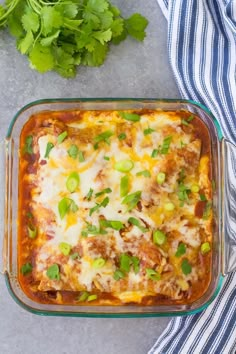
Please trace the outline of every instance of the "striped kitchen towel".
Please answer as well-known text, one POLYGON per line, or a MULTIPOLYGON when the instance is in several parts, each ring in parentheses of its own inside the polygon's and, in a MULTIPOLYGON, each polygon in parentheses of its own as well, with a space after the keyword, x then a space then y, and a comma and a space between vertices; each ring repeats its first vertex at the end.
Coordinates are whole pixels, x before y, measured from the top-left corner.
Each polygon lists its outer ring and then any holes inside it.
MULTIPOLYGON (((157 0, 168 22, 168 49, 170 63, 180 91, 183 98, 197 101, 208 107, 219 121, 222 127, 223 135, 233 142, 236 142, 236 0, 157 0)), ((221 354, 236 353, 236 271, 225 277, 223 286, 218 296, 208 308, 199 314, 172 319, 166 329, 148 354, 210 354, 221 354)), ((233 232, 235 238, 236 230, 233 232)))

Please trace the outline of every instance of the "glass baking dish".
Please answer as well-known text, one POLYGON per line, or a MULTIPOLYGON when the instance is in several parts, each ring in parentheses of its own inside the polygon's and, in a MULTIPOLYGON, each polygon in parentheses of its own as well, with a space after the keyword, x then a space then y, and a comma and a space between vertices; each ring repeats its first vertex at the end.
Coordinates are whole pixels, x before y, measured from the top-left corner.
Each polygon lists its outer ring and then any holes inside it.
POLYGON ((234 221, 236 198, 232 198, 236 193, 236 173, 235 169, 236 163, 236 146, 223 138, 218 122, 207 108, 193 101, 164 99, 114 99, 48 99, 36 101, 25 106, 16 114, 11 123, 5 141, 5 203, 3 253, 1 269, 6 281, 7 288, 15 301, 24 308, 35 314, 61 316, 119 317, 171 316, 192 314, 203 310, 213 301, 220 289, 224 275, 236 268, 236 239, 234 233, 236 217, 234 221), (17 275, 19 271, 17 267, 17 222, 18 200, 18 173, 19 163, 18 159, 19 139, 22 127, 32 114, 42 111, 73 110, 115 110, 158 109, 166 111, 186 110, 198 116, 205 123, 209 130, 211 139, 212 163, 212 176, 215 186, 213 194, 213 212, 214 216, 213 237, 212 279, 207 290, 201 298, 191 304, 181 305, 137 306, 133 305, 117 306, 93 306, 41 304, 33 301, 24 293, 19 284, 17 275))

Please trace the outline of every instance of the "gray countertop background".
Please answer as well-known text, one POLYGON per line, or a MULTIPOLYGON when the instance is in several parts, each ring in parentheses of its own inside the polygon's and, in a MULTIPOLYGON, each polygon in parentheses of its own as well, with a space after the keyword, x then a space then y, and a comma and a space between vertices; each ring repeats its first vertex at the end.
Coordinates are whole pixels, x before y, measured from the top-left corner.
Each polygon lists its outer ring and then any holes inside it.
MULTIPOLYGON (((118 5, 125 17, 135 12, 140 12, 150 20, 145 41, 141 43, 128 39, 119 46, 113 46, 104 65, 98 68, 81 67, 75 80, 67 80, 60 77, 55 73, 39 74, 29 68, 27 59, 16 51, 14 41, 6 32, 0 32, 0 141, 5 137, 10 121, 19 108, 33 100, 52 97, 143 97, 178 98, 179 94, 169 65, 167 53, 167 24, 155 0, 113 0, 113 3, 118 5)), ((170 318, 114 319, 71 318, 49 317, 42 317, 31 314, 20 308, 13 300, 8 293, 2 276, 0 276, 0 354, 81 354, 144 354, 154 344, 155 340, 167 325, 170 318)), ((4 167, 1 163, 0 168, 3 175, 4 167)))

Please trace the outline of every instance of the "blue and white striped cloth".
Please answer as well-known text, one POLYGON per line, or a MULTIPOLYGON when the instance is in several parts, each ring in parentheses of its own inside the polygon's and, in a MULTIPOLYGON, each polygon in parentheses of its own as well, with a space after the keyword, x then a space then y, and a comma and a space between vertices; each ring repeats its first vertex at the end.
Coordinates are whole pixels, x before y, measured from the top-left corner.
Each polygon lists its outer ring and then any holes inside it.
MULTIPOLYGON (((183 98, 192 99, 206 105, 220 122, 224 136, 236 143, 236 0, 157 0, 168 22, 168 42, 169 60, 183 98)), ((236 353, 236 271, 226 277, 222 288, 218 296, 208 308, 199 314, 172 319, 166 329, 148 354, 227 354, 236 353)))

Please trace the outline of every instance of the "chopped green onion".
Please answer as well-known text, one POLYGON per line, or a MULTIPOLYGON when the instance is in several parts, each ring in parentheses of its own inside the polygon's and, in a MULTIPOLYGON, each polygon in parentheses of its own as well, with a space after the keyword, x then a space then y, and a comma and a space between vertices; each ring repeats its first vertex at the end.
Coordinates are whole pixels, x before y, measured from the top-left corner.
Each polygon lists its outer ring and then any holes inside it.
POLYGON ((173 211, 175 209, 175 205, 171 202, 168 202, 164 204, 164 209, 167 211, 173 211))
POLYGON ((120 260, 120 267, 121 271, 122 271, 126 273, 128 273, 130 271, 131 263, 131 257, 128 255, 124 253, 122 255, 121 253, 120 260))
POLYGON ((89 295, 87 299, 88 302, 93 301, 97 299, 97 295, 93 294, 91 295, 89 295))
POLYGON ((164 183, 166 178, 166 174, 163 172, 159 172, 157 176, 157 183, 160 185, 164 183))
POLYGON ((111 131, 109 130, 107 131, 106 131, 96 136, 94 139, 95 144, 94 145, 94 149, 97 150, 98 148, 98 146, 100 142, 104 142, 108 144, 109 145, 110 145, 110 141, 109 138, 113 135, 115 134, 111 131))
POLYGON ((109 161, 110 159, 110 157, 106 156, 104 156, 104 160, 105 160, 109 161))
POLYGON ((96 203, 96 205, 92 208, 91 208, 89 212, 89 216, 90 216, 96 211, 100 209, 100 207, 104 207, 104 208, 108 205, 109 201, 109 198, 107 197, 103 199, 103 201, 99 204, 100 203, 96 203))
POLYGON ((157 150, 159 149, 154 149, 152 152, 151 157, 154 158, 157 156, 159 151, 157 150))
POLYGON ((150 268, 146 268, 146 273, 149 279, 156 281, 160 280, 161 278, 160 274, 156 271, 150 268))
POLYGON ((102 191, 95 194, 95 197, 98 197, 102 195, 107 194, 112 192, 112 189, 110 188, 106 188, 102 190, 102 191))
POLYGON ((190 274, 192 270, 192 267, 190 263, 189 263, 187 259, 183 259, 182 263, 181 264, 181 268, 183 273, 186 275, 190 274))
POLYGON ((77 253, 79 252, 74 252, 76 253, 71 254, 70 258, 73 260, 77 259, 75 258, 80 258, 79 254, 77 253))
POLYGON ((200 194, 199 196, 201 201, 207 201, 207 199, 205 195, 206 194, 200 194))
POLYGON ((160 153, 163 154, 167 154, 169 151, 170 145, 172 140, 172 136, 170 136, 166 137, 163 141, 163 143, 160 149, 160 153))
POLYGON ((200 189, 198 185, 197 184, 193 184, 191 188, 191 192, 194 193, 198 193, 200 189))
POLYGON ((119 269, 117 269, 114 273, 113 278, 117 281, 125 277, 125 273, 123 272, 119 269))
POLYGON ((186 147, 184 146, 188 145, 181 140, 180 144, 181 148, 186 147))
POLYGON ((154 132, 155 132, 155 130, 149 127, 150 128, 148 128, 144 130, 144 134, 145 136, 150 134, 154 132))
POLYGON ((54 145, 53 143, 49 142, 48 142, 46 147, 46 151, 44 157, 44 158, 48 158, 51 150, 53 149, 54 145))
POLYGON ((34 136, 30 135, 28 136, 27 136, 25 140, 25 144, 23 150, 24 153, 32 154, 33 152, 33 145, 32 147, 33 141, 33 137, 34 136))
POLYGON ((78 209, 78 207, 72 199, 65 197, 59 202, 58 207, 59 215, 62 220, 69 211, 71 209, 72 212, 76 212, 78 209))
POLYGON ((118 135, 118 139, 121 141, 125 139, 127 138, 125 137, 127 137, 125 133, 121 133, 118 135))
POLYGON ((91 187, 86 197, 87 200, 91 200, 92 194, 93 194, 93 190, 91 187))
POLYGON ((100 220, 100 224, 102 227, 106 227, 111 228, 115 230, 119 230, 118 231, 122 229, 123 227, 124 229, 124 226, 122 222, 121 221, 111 220, 100 220))
POLYGON ((204 209, 203 215, 203 219, 206 220, 210 217, 211 213, 212 206, 212 202, 211 201, 207 201, 207 202, 204 209))
POLYGON ((74 159, 76 159, 78 155, 79 150, 77 146, 73 144, 72 144, 68 150, 67 153, 68 151, 68 155, 74 159))
POLYGON ((78 187, 80 180, 80 178, 77 172, 72 172, 68 177, 66 182, 66 186, 69 192, 73 193, 78 187))
POLYGON ((123 112, 118 112, 120 116, 124 119, 129 121, 136 122, 140 121, 141 117, 139 115, 131 113, 123 112))
POLYGON ((179 174, 178 184, 179 182, 179 184, 183 183, 184 180, 186 176, 185 173, 185 169, 183 168, 181 168, 181 170, 179 174))
POLYGON ((211 250, 211 247, 209 242, 206 242, 202 244, 201 247, 201 252, 203 255, 207 253, 211 250))
POLYGON ((137 173, 136 172, 136 176, 138 176, 151 177, 151 173, 147 170, 143 170, 145 171, 141 171, 137 173))
POLYGON ((191 122, 194 118, 194 116, 192 115, 188 117, 187 120, 189 122, 191 122))
POLYGON ((67 131, 62 132, 58 137, 57 140, 58 144, 62 143, 68 135, 67 131))
POLYGON ((181 122, 182 125, 188 126, 190 124, 184 119, 182 119, 181 122))
POLYGON ((160 230, 156 230, 153 234, 153 242, 158 245, 163 245, 166 241, 166 235, 160 230))
POLYGON ((137 227, 143 232, 147 232, 149 230, 141 225, 139 220, 133 217, 130 217, 128 220, 129 223, 137 227))
POLYGON ((87 228, 86 228, 81 231, 81 235, 84 237, 87 237, 89 235, 100 235, 107 234, 107 232, 101 228, 91 224, 87 223, 87 228))
POLYGON ((99 269, 97 268, 102 268, 105 264, 106 263, 105 259, 101 258, 97 258, 97 259, 93 261, 92 266, 94 268, 99 269))
POLYGON ((126 160, 123 160, 116 162, 114 167, 115 169, 116 170, 120 172, 129 172, 134 166, 134 165, 133 161, 125 159, 126 160))
POLYGON ((33 214, 31 212, 27 212, 26 215, 28 218, 33 218, 33 214))
POLYGON ((89 296, 89 293, 87 291, 83 291, 85 292, 82 292, 78 299, 79 302, 83 302, 87 300, 89 296))
POLYGON ((26 275, 32 272, 33 267, 32 267, 31 263, 25 263, 27 264, 23 264, 21 267, 20 271, 22 275, 26 275))
POLYGON ((129 189, 129 179, 128 175, 126 175, 121 178, 120 187, 120 195, 121 197, 125 197, 128 193, 129 189))
POLYGON ((28 225, 28 236, 32 239, 34 239, 36 237, 37 233, 37 228, 31 224, 32 225, 28 225))
POLYGON ((128 208, 127 211, 129 211, 133 209, 138 203, 140 200, 142 191, 141 193, 141 191, 137 191, 137 192, 132 193, 128 195, 123 199, 122 204, 127 204, 128 208))
POLYGON ((78 152, 79 156, 79 162, 84 162, 85 160, 84 155, 82 151, 80 151, 78 152))
POLYGON ((140 268, 140 261, 138 257, 133 256, 132 258, 131 256, 131 259, 133 266, 134 273, 137 274, 139 272, 140 268))
POLYGON ((190 189, 182 183, 179 184, 178 198, 182 203, 181 202, 182 207, 184 203, 187 199, 188 201, 188 195, 190 191, 190 189))
POLYGON ((179 258, 180 257, 186 253, 186 245, 183 243, 179 243, 177 250, 175 254, 175 256, 179 258))
POLYGON ((49 279, 54 280, 60 280, 59 266, 56 264, 51 265, 47 270, 46 273, 49 279))
POLYGON ((71 247, 68 243, 64 242, 62 242, 59 244, 59 248, 60 250, 63 254, 64 255, 66 256, 69 255, 70 251, 71 251, 71 247))

